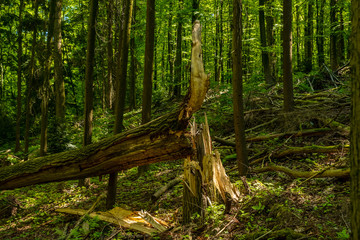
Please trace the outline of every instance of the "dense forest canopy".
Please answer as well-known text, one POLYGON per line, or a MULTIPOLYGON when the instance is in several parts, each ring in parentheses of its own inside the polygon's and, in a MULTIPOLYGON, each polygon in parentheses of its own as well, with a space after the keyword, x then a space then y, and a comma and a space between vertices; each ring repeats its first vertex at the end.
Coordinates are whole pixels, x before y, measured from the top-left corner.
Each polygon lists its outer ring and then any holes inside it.
MULTIPOLYGON (((156 0, 58 0, 0 0, 0 177, 1 189, 12 189, 35 184, 66 180, 79 180, 78 186, 90 186, 87 178, 110 173, 107 188, 100 180, 96 184, 107 193, 106 210, 116 206, 120 193, 116 193, 119 178, 148 178, 153 169, 146 164, 186 158, 185 165, 198 166, 193 169, 199 179, 190 180, 185 166, 182 223, 196 222, 204 225, 204 215, 212 216, 224 206, 223 213, 235 215, 232 220, 214 235, 214 239, 235 222, 236 217, 250 222, 254 220, 245 214, 246 209, 254 214, 264 214, 267 202, 254 197, 250 191, 285 196, 268 188, 251 178, 256 174, 272 171, 281 172, 262 176, 263 180, 283 183, 285 174, 293 178, 306 178, 301 182, 294 182, 300 193, 304 182, 310 190, 313 178, 331 177, 345 179, 338 201, 351 201, 351 213, 344 213, 351 218, 351 228, 346 219, 326 234, 320 226, 304 228, 313 230, 263 228, 251 235, 254 228, 248 225, 238 232, 249 234, 248 239, 259 239, 273 231, 274 238, 288 235, 301 239, 307 234, 315 239, 323 234, 330 239, 337 235, 338 239, 360 239, 359 199, 359 130, 357 122, 359 118, 359 0, 156 0), (230 201, 221 191, 224 204, 216 210, 217 205, 202 203, 187 187, 187 181, 201 182, 197 191, 204 192, 203 161, 207 157, 217 163, 225 183, 233 188, 222 165, 231 173, 236 172, 236 183, 241 182, 241 201, 234 187, 230 201), (294 167, 290 156, 295 156, 312 167, 294 167), (219 153, 212 149, 209 126, 220 153, 226 157, 221 162, 219 153), (242 200, 251 195, 257 204, 249 208, 242 200), (287 167, 273 165, 271 159, 283 159, 287 167), (136 177, 129 169, 128 174, 115 172, 138 166, 136 177), (197 136, 203 129, 209 135, 201 140, 197 136), (198 209, 191 208, 191 201, 199 201, 198 209), (197 111, 195 122, 189 124, 192 114, 197 111), (196 121, 204 124, 197 128, 196 121), (346 181, 351 175, 351 185, 346 181)), ((17 206, 16 197, 9 198, 11 191, 4 191, 5 195, 0 200, 0 215, 5 211, 1 204, 5 201, 17 206)), ((270 206, 267 212, 276 211, 285 216, 287 212, 270 206)), ((209 222, 214 226, 219 223, 216 216, 209 222)), ((178 175, 170 188, 181 182, 178 175)), ((272 222, 275 217, 270 215, 264 222, 272 222)), ((103 196, 100 192, 93 209, 103 196)), ((163 164, 158 171, 167 171, 163 164)), ((14 195, 21 194, 21 190, 14 190, 14 195)), ((67 239, 75 233, 69 232, 67 239)))

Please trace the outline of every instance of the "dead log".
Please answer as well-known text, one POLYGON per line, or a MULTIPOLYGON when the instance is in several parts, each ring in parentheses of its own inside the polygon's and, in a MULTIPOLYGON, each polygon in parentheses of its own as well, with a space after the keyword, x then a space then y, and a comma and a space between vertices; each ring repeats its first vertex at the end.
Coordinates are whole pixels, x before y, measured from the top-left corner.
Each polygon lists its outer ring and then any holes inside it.
POLYGON ((185 135, 189 120, 193 113, 199 109, 205 97, 209 84, 209 76, 204 73, 202 62, 202 57, 197 48, 201 47, 200 36, 200 22, 198 21, 194 24, 193 37, 193 46, 191 63, 192 67, 190 83, 190 88, 184 101, 177 110, 156 119, 144 125, 116 135, 87 146, 81 149, 47 156, 34 159, 11 166, 5 167, 0 169, 0 189, 11 189, 36 184, 97 176, 152 163, 171 160, 175 160, 187 157, 193 153, 192 147, 190 141, 185 135))
POLYGON ((276 158, 282 158, 286 156, 299 154, 316 153, 329 153, 346 150, 347 151, 349 150, 349 146, 340 144, 339 145, 329 146, 320 146, 316 145, 300 147, 289 147, 288 149, 271 154, 271 157, 276 158))
MULTIPOLYGON (((332 131, 330 128, 317 128, 315 129, 308 129, 300 131, 295 131, 284 133, 271 134, 246 138, 247 143, 248 142, 256 142, 263 141, 276 138, 283 139, 281 138, 298 137, 302 137, 317 136, 325 134, 332 131)), ((235 142, 234 142, 217 137, 214 137, 214 140, 224 145, 229 146, 234 146, 235 148, 235 142)))
POLYGON ((346 136, 346 137, 350 135, 350 127, 341 123, 338 122, 333 119, 326 118, 322 118, 320 117, 317 119, 326 125, 324 126, 329 126, 330 128, 335 130, 338 131, 341 135, 346 136))
POLYGON ((350 176, 350 169, 336 169, 321 171, 303 171, 293 170, 286 167, 274 165, 270 165, 265 167, 252 169, 251 172, 254 173, 260 173, 272 171, 282 172, 294 178, 325 178, 329 177, 344 178, 349 178, 350 176))
POLYGON ((179 177, 178 177, 174 179, 173 179, 167 183, 167 184, 162 187, 151 196, 153 197, 151 197, 153 201, 157 199, 161 196, 167 191, 182 181, 181 178, 183 177, 181 176, 179 177))

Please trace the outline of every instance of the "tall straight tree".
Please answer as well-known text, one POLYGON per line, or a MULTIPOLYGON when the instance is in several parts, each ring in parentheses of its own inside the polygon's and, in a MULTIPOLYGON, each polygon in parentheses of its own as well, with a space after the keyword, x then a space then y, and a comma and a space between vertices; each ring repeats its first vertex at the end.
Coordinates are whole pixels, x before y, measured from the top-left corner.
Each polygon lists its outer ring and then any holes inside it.
POLYGON ((293 110, 294 103, 293 94, 293 90, 292 67, 292 0, 283 0, 283 81, 284 103, 284 111, 289 112, 293 110))
MULTIPOLYGON (((31 113, 30 113, 32 95, 35 89, 34 90, 35 80, 35 52, 37 41, 37 26, 35 23, 33 26, 33 35, 31 48, 31 52, 30 65, 29 72, 27 80, 26 99, 26 103, 25 107, 26 111, 25 132, 25 149, 24 147, 25 159, 29 158, 28 157, 29 144, 30 138, 29 140, 30 128, 30 123, 31 113)), ((34 5, 35 19, 37 19, 38 15, 38 11, 39 1, 35 0, 34 5)))
POLYGON ((51 45, 53 36, 54 24, 54 17, 56 1, 52 0, 50 2, 50 8, 48 24, 48 30, 46 48, 45 62, 44 77, 43 83, 41 89, 41 96, 42 100, 41 105, 41 126, 40 149, 40 156, 46 155, 47 151, 47 140, 48 118, 48 105, 49 97, 50 81, 50 77, 51 59, 52 49, 51 45))
POLYGON ((137 61, 135 52, 136 48, 135 34, 136 14, 137 9, 136 4, 136 0, 134 0, 133 7, 132 21, 132 25, 133 31, 131 32, 130 45, 130 54, 131 58, 130 67, 130 73, 129 94, 129 109, 130 111, 136 108, 136 88, 137 68, 137 61))
POLYGON ((268 51, 266 50, 267 48, 266 25, 265 27, 265 15, 264 11, 265 7, 265 2, 268 0, 259 0, 259 22, 260 36, 261 48, 262 46, 261 53, 262 62, 265 78, 265 82, 267 86, 269 86, 273 85, 272 77, 270 71, 270 64, 268 51))
POLYGON ((316 29, 317 35, 316 39, 318 58, 318 64, 319 68, 325 63, 324 46, 324 6, 326 2, 326 0, 316 0, 317 10, 317 16, 316 20, 317 20, 316 29))
POLYGON ((106 105, 109 109, 112 109, 113 97, 114 93, 113 82, 113 43, 112 45, 113 39, 112 29, 113 17, 113 11, 114 7, 113 0, 108 0, 106 4, 107 18, 107 80, 105 86, 105 91, 106 95, 105 99, 106 105))
POLYGON ((243 101, 242 70, 242 0, 233 0, 233 27, 232 44, 233 74, 233 78, 232 82, 233 88, 233 98, 234 120, 235 140, 236 144, 237 162, 239 172, 240 176, 246 176, 248 169, 248 158, 246 146, 245 135, 245 127, 244 114, 243 101))
POLYGON ((174 82, 174 96, 178 98, 181 94, 181 77, 182 57, 182 15, 181 11, 183 7, 183 0, 179 0, 179 11, 177 16, 178 18, 177 32, 176 51, 175 65, 174 82))
MULTIPOLYGON (((154 44, 155 36, 154 38, 155 28, 155 0, 147 0, 146 26, 145 52, 144 75, 143 84, 142 107, 142 124, 148 123, 151 119, 151 113, 152 91, 153 64, 154 54, 154 44)), ((138 167, 139 175, 148 170, 148 165, 138 167)))
POLYGON ((22 76, 21 78, 22 72, 22 37, 23 39, 22 32, 22 23, 23 15, 22 17, 24 6, 24 1, 20 0, 19 13, 18 37, 17 42, 18 42, 17 59, 18 63, 17 74, 17 107, 16 128, 16 141, 15 152, 19 151, 21 147, 20 143, 21 131, 21 110, 22 106, 21 101, 21 88, 22 76))
POLYGON ((62 51, 62 37, 61 33, 62 17, 62 0, 58 0, 56 3, 55 13, 54 32, 54 66, 55 88, 55 94, 56 112, 56 116, 60 122, 65 122, 65 88, 63 74, 62 51))
POLYGON ((304 62, 305 72, 308 73, 312 70, 313 47, 313 39, 312 41, 313 35, 313 0, 309 0, 307 4, 308 4, 307 9, 307 14, 306 16, 307 22, 305 26, 305 55, 304 62))
POLYGON ((267 13, 265 17, 266 19, 266 41, 268 48, 269 69, 271 80, 270 80, 272 85, 276 83, 276 60, 275 47, 274 26, 275 18, 273 14, 274 7, 273 4, 274 0, 267 0, 265 6, 267 10, 267 13))
MULTIPOLYGON (((116 102, 115 103, 115 119, 114 134, 120 133, 123 129, 123 118, 125 106, 125 102, 127 81, 126 80, 127 76, 128 54, 129 43, 130 39, 131 23, 133 4, 134 0, 124 0, 124 13, 123 26, 121 36, 119 43, 118 51, 119 51, 117 62, 118 65, 116 73, 116 79, 117 83, 115 84, 116 88, 115 95, 116 102)), ((107 191, 106 208, 108 209, 112 208, 115 203, 116 197, 117 172, 109 174, 109 179, 107 191)))
POLYGON ((352 88, 352 105, 351 128, 351 148, 350 152, 351 176, 351 191, 350 195, 351 203, 351 239, 356 240, 360 240, 360 124, 359 126, 360 118, 360 0, 352 0, 351 10, 352 14, 352 22, 351 45, 351 57, 350 64, 351 62, 352 88))
MULTIPOLYGON (((85 84, 85 97, 84 104, 85 102, 84 113, 84 131, 83 146, 91 144, 92 140, 92 133, 93 111, 93 79, 95 51, 95 44, 96 34, 95 30, 96 20, 98 8, 98 0, 91 0, 90 5, 90 14, 88 24, 87 46, 86 57, 86 61, 85 84)), ((83 186, 85 183, 85 179, 79 179, 79 186, 83 186)))
POLYGON ((334 71, 338 68, 337 53, 336 44, 337 46, 337 35, 336 31, 337 21, 336 15, 337 9, 337 0, 330 0, 330 46, 330 63, 332 71, 334 71))

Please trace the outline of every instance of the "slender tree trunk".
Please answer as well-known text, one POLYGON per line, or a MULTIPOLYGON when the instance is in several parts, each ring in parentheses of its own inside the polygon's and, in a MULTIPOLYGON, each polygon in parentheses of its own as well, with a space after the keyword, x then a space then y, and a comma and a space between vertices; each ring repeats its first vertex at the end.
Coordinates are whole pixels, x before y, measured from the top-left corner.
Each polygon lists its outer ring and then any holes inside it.
POLYGON ((319 68, 322 67, 325 62, 324 45, 324 6, 326 2, 326 0, 316 0, 317 6, 317 35, 316 40, 317 44, 318 56, 318 64, 319 68))
POLYGON ((273 85, 270 69, 269 55, 267 50, 265 49, 268 47, 267 42, 266 32, 265 21, 265 16, 264 12, 265 4, 266 0, 259 0, 259 20, 260 36, 260 40, 262 49, 261 52, 262 62, 266 85, 269 86, 273 85))
MULTIPOLYGON (((122 33, 122 39, 119 43, 119 54, 117 62, 118 63, 118 67, 116 79, 117 82, 116 87, 116 94, 115 115, 115 119, 114 134, 120 133, 123 129, 123 118, 125 106, 127 79, 128 51, 130 39, 132 13, 134 0, 125 0, 124 9, 124 17, 122 33)), ((106 203, 106 206, 109 210, 115 203, 116 196, 117 176, 117 172, 114 172, 109 175, 108 191, 106 203)))
POLYGON ((199 19, 199 10, 200 0, 192 0, 192 23, 196 22, 194 21, 197 20, 199 19))
POLYGON ((313 48, 313 40, 312 42, 313 34, 313 4, 312 0, 309 0, 308 3, 307 22, 305 28, 305 60, 304 58, 305 72, 307 73, 311 72, 312 68, 313 48))
POLYGON ((248 171, 248 158, 245 139, 245 125, 244 116, 243 101, 242 70, 242 7, 242 0, 233 0, 233 34, 232 38, 233 44, 233 52, 232 56, 233 60, 233 97, 234 119, 235 140, 236 144, 237 162, 238 167, 240 176, 245 176, 248 171))
MULTIPOLYGON (((34 88, 35 82, 35 55, 37 32, 37 26, 33 24, 33 36, 31 48, 30 68, 29 75, 27 82, 26 99, 26 104, 25 109, 26 107, 25 139, 25 147, 24 151, 25 155, 25 160, 29 159, 28 158, 29 143, 30 139, 29 140, 30 128, 30 122, 31 114, 30 112, 32 96, 34 88)), ((38 16, 38 4, 39 4, 38 0, 35 0, 34 4, 35 18, 35 20, 38 16)))
POLYGON ((106 106, 110 109, 112 109, 113 97, 114 94, 113 81, 113 33, 112 28, 113 24, 113 11, 114 7, 113 0, 109 0, 106 5, 107 7, 107 66, 107 81, 105 85, 106 101, 106 106))
POLYGON ((301 62, 300 45, 300 10, 299 5, 296 5, 296 39, 297 37, 296 46, 296 57, 297 61, 296 62, 298 71, 299 70, 300 70, 302 65, 301 62))
MULTIPOLYGON (((177 47, 176 52, 175 67, 174 86, 174 96, 176 97, 180 97, 181 93, 181 76, 182 70, 181 72, 182 62, 182 16, 180 12, 178 14, 177 39, 176 44, 177 47)), ((179 9, 180 11, 183 7, 183 0, 179 0, 179 9)))
POLYGON ((294 103, 293 94, 292 66, 292 0, 283 0, 283 71, 284 105, 284 111, 289 112, 293 110, 294 103))
POLYGON ((352 82, 352 105, 351 128, 351 144, 350 157, 351 173, 350 171, 351 179, 351 190, 350 194, 351 204, 351 240, 360 240, 360 124, 359 126, 360 118, 360 0, 352 0, 351 10, 352 20, 351 47, 351 56, 350 58, 352 82))
POLYGON ((136 86, 137 70, 136 63, 137 63, 135 51, 136 49, 135 34, 136 30, 134 26, 136 23, 136 0, 134 0, 133 14, 132 19, 132 26, 133 30, 131 34, 130 43, 130 54, 131 58, 130 67, 130 76, 129 97, 129 109, 130 111, 136 108, 136 86))
POLYGON ((273 5, 273 0, 267 0, 266 2, 267 4, 265 5, 268 10, 268 14, 265 16, 266 20, 266 33, 268 50, 269 66, 269 70, 271 78, 271 83, 273 86, 276 82, 276 63, 275 46, 274 29, 273 31, 274 26, 273 5))
POLYGON ((17 107, 16 128, 16 141, 15 152, 16 152, 20 151, 21 145, 20 146, 21 128, 21 85, 22 79, 21 81, 22 69, 22 17, 24 6, 24 1, 20 0, 19 13, 19 17, 18 36, 18 40, 17 38, 18 43, 17 60, 18 60, 17 79, 17 107))
POLYGON ((336 45, 337 45, 337 35, 336 31, 337 21, 336 17, 337 7, 337 0, 330 0, 330 28, 331 26, 330 33, 330 63, 332 71, 334 71, 338 68, 337 53, 336 45))
POLYGON ((40 149, 40 156, 45 156, 47 152, 47 141, 48 119, 48 107, 50 91, 50 75, 52 48, 51 49, 52 40, 54 29, 54 18, 56 2, 55 0, 51 0, 50 5, 50 9, 48 27, 47 43, 46 52, 45 66, 44 79, 41 91, 42 102, 41 103, 41 126, 40 149))
MULTIPOLYGON (((91 0, 90 5, 90 14, 88 24, 87 46, 86 57, 86 62, 85 85, 85 97, 84 101, 85 105, 84 110, 85 111, 84 116, 84 131, 83 146, 86 146, 92 143, 92 134, 93 112, 93 86, 94 76, 93 76, 95 60, 95 46, 96 34, 95 30, 97 13, 98 9, 98 0, 91 0)), ((80 187, 89 185, 89 180, 84 179, 80 179, 78 185, 80 187)))
POLYGON ((344 24, 343 13, 344 9, 342 0, 339 0, 340 5, 339 12, 339 16, 340 20, 339 25, 339 30, 337 36, 337 51, 338 63, 340 64, 344 64, 345 58, 345 48, 344 29, 344 24))
POLYGON ((218 50, 219 44, 219 13, 218 0, 215 0, 215 32, 214 41, 215 47, 214 45, 215 50, 214 67, 214 74, 215 82, 219 82, 219 75, 220 77, 219 70, 219 58, 220 60, 219 53, 219 48, 218 50))
MULTIPOLYGON (((155 0, 147 0, 146 28, 145 56, 144 73, 143 87, 142 104, 142 124, 148 123, 151 119, 151 113, 152 91, 152 81, 153 67, 154 49, 155 35, 154 37, 155 29, 155 0)), ((138 175, 140 175, 148 170, 148 165, 138 167, 138 175)))
MULTIPOLYGON (((170 83, 169 86, 169 95, 173 92, 174 88, 173 83, 174 85, 174 66, 173 51, 173 47, 172 30, 172 21, 173 15, 172 17, 172 12, 170 11, 168 19, 168 55, 169 73, 169 78, 168 82, 170 83)), ((169 1, 170 9, 171 9, 173 5, 172 0, 169 1)))

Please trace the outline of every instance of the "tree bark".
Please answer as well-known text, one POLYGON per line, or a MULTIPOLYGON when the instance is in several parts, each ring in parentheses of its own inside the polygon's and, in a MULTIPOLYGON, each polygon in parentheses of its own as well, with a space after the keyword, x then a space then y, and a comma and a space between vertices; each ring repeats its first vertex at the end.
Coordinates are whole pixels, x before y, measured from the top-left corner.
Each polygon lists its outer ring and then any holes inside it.
POLYGON ((20 0, 19 13, 19 17, 18 36, 18 40, 17 38, 18 43, 17 60, 18 60, 17 79, 17 107, 16 128, 16 141, 15 152, 16 152, 20 151, 21 145, 20 146, 21 128, 21 104, 21 82, 22 82, 21 78, 22 70, 22 21, 23 17, 22 17, 24 6, 24 1, 20 0))
POLYGON ((336 29, 337 21, 336 17, 337 7, 337 0, 330 0, 330 45, 330 60, 331 70, 334 71, 338 68, 337 53, 336 44, 337 46, 337 36, 336 29))
POLYGON ((317 6, 317 35, 316 39, 318 54, 318 63, 319 69, 325 63, 324 46, 324 7, 326 0, 316 0, 317 6), (319 3, 320 1, 320 5, 319 3))
MULTIPOLYGON (((115 114, 115 119, 114 134, 120 133, 123 129, 123 119, 125 104, 126 97, 127 79, 128 51, 130 38, 132 13, 134 0, 125 0, 124 3, 123 29, 121 34, 122 38, 119 42, 119 50, 118 65, 119 65, 117 73, 116 95, 115 114)), ((108 191, 106 202, 106 206, 108 209, 112 208, 115 203, 116 197, 117 177, 117 173, 118 172, 114 171, 110 173, 107 191, 108 191)))
MULTIPOLYGON (((142 124, 148 123, 151 119, 151 111, 152 95, 153 73, 154 48, 155 38, 155 0, 147 0, 146 28, 145 52, 144 75, 143 84, 142 107, 142 124)), ((148 165, 138 167, 138 174, 139 176, 148 170, 148 165)))
POLYGON ((133 6, 132 22, 131 24, 133 29, 132 30, 130 41, 130 54, 131 58, 130 67, 130 74, 129 95, 129 110, 132 111, 136 106, 136 88, 137 68, 137 61, 135 52, 136 48, 135 34, 136 30, 135 30, 134 26, 136 23, 136 0, 134 0, 133 6))
POLYGON ((109 0, 106 5, 107 17, 107 81, 105 85, 105 92, 106 96, 105 99, 107 108, 112 109, 113 97, 114 96, 113 79, 113 33, 112 35, 113 11, 114 7, 113 0, 109 0))
POLYGON ((242 70, 242 5, 242 0, 233 0, 233 37, 232 35, 233 43, 232 47, 233 51, 232 57, 233 61, 233 98, 234 120, 235 140, 236 144, 237 162, 238 167, 240 176, 246 176, 248 169, 248 158, 245 139, 245 129, 244 112, 243 101, 242 70))
POLYGON ((262 49, 261 48, 261 53, 263 69, 265 78, 265 82, 267 86, 271 86, 273 84, 271 74, 270 75, 269 56, 267 49, 266 51, 267 45, 266 29, 265 22, 265 16, 264 12, 265 4, 266 0, 259 0, 259 19, 260 37, 260 41, 262 49))
POLYGON ((360 124, 359 126, 360 118, 360 0, 352 0, 351 10, 352 16, 351 50, 351 56, 350 61, 351 65, 352 87, 352 101, 351 134, 350 167, 351 165, 351 190, 350 194, 351 204, 351 239, 356 240, 360 240, 360 124))
POLYGON ((292 67, 292 0, 283 0, 283 71, 284 105, 284 112, 288 112, 292 111, 294 106, 293 91, 292 67))
MULTIPOLYGON (((181 93, 181 77, 182 57, 182 17, 180 12, 178 14, 177 39, 176 42, 176 55, 174 67, 175 67, 174 84, 174 96, 176 97, 180 97, 181 93)), ((179 6, 180 10, 183 8, 183 0, 179 0, 179 6)))
POLYGON ((55 7, 56 3, 55 0, 51 0, 50 4, 50 8, 48 24, 48 30, 46 50, 45 66, 44 75, 44 79, 43 84, 41 90, 41 96, 42 100, 41 105, 41 125, 40 148, 40 156, 45 156, 47 152, 47 141, 48 119, 48 107, 50 91, 50 80, 51 62, 52 48, 51 46, 54 29, 54 21, 55 7))
MULTIPOLYGON (((98 8, 98 0, 92 0, 90 3, 90 14, 88 24, 87 46, 86 57, 86 61, 85 84, 85 94, 84 105, 85 103, 84 109, 85 113, 84 114, 84 125, 83 146, 91 145, 92 139, 92 134, 93 112, 93 80, 94 82, 93 76, 95 60, 95 44, 96 34, 95 30, 96 20, 98 8)), ((79 179, 79 187, 81 187, 88 184, 85 179, 79 179)))
POLYGON ((313 48, 313 39, 312 41, 313 35, 313 4, 312 0, 310 1, 308 1, 308 5, 307 7, 308 11, 307 12, 307 22, 305 26, 305 57, 304 62, 305 72, 307 73, 311 72, 312 68, 313 48))

